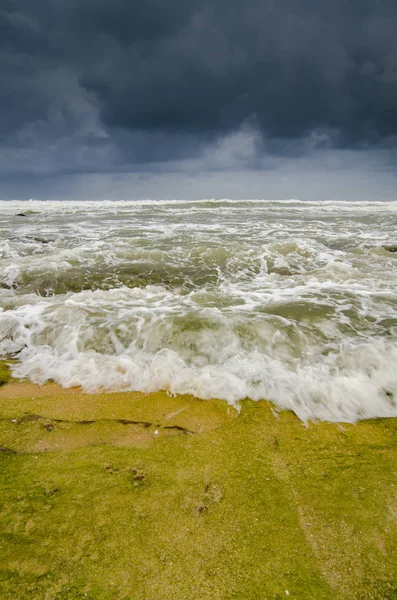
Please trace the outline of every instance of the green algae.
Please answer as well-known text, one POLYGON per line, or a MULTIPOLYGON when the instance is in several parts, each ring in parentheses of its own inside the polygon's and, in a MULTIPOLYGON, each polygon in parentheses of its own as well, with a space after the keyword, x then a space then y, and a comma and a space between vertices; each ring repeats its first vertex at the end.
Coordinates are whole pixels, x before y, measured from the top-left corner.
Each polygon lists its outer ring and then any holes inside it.
POLYGON ((9 382, 9 381, 11 377, 11 373, 10 369, 8 365, 5 361, 0 361, 0 386, 4 385, 5 383, 9 382))
POLYGON ((73 390, 60 393, 56 386, 32 387, 15 383, 3 387, 0 397, 1 491, 0 598, 61 600, 210 599, 370 599, 389 600, 397 596, 397 420, 364 421, 355 426, 320 423, 305 427, 292 413, 274 415, 268 403, 244 401, 239 414, 221 401, 203 402, 190 397, 170 397, 165 394, 100 394, 92 397, 73 390))

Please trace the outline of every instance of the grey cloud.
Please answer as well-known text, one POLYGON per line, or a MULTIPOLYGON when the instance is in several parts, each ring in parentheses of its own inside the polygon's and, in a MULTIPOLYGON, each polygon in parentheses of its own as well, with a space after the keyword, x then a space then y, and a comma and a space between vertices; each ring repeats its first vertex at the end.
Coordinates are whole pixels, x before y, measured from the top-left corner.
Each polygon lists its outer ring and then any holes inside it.
POLYGON ((104 122, 109 126, 177 131, 222 131, 237 127, 247 118, 256 119, 263 132, 274 137, 296 138, 315 128, 327 127, 340 130, 340 144, 377 143, 395 131, 397 126, 395 111, 396 93, 394 59, 397 49, 392 23, 396 24, 396 13, 387 2, 380 5, 353 2, 341 4, 345 9, 338 11, 338 4, 307 2, 299 5, 299 12, 293 2, 266 3, 250 0, 244 3, 229 2, 204 3, 168 36, 157 38, 149 43, 137 41, 133 28, 128 43, 116 45, 110 55, 99 52, 96 66, 86 65, 81 81, 83 86, 95 94, 104 122), (345 8, 350 4, 350 13, 345 8))
POLYGON ((0 67, 2 82, 0 93, 0 176, 11 180, 19 174, 54 177, 74 173, 110 173, 183 171, 189 164, 208 172, 236 169, 266 170, 273 167, 273 159, 291 161, 333 149, 378 150, 383 161, 393 164, 397 138, 397 5, 391 0, 376 3, 365 0, 304 0, 298 3, 293 0, 228 0, 149 0, 143 3, 136 0, 44 0, 40 2, 3 0, 0 12, 0 67))

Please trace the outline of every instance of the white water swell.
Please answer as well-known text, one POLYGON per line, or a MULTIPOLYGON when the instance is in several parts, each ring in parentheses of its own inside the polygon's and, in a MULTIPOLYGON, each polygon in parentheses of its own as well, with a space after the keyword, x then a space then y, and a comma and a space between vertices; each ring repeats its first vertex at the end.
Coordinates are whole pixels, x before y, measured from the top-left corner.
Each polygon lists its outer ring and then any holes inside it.
POLYGON ((0 202, 0 350, 3 355, 17 356, 20 361, 14 375, 42 383, 50 378, 66 386, 81 385, 87 392, 99 389, 131 389, 148 392, 165 388, 172 393, 190 393, 203 398, 219 397, 234 403, 245 397, 271 400, 277 407, 293 409, 300 418, 346 421, 397 414, 397 255, 384 248, 397 243, 397 203, 366 202, 228 201, 205 200, 194 202, 169 201, 115 202, 0 202))

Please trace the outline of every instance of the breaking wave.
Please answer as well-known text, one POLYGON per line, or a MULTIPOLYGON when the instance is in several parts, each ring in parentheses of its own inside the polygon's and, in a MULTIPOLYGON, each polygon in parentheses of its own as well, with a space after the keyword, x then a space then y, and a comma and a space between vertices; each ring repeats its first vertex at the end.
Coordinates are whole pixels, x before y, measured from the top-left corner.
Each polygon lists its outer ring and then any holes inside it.
POLYGON ((148 392, 164 389, 172 393, 188 393, 204 399, 219 397, 233 404, 246 397, 271 400, 277 407, 291 409, 304 421, 315 419, 353 422, 357 419, 397 415, 397 255, 384 248, 393 245, 397 222, 397 203, 322 203, 207 200, 194 202, 169 201, 125 202, 0 202, 3 218, 0 241, 0 354, 19 358, 14 374, 42 383, 51 378, 66 387, 80 385, 87 391, 126 389, 148 392))

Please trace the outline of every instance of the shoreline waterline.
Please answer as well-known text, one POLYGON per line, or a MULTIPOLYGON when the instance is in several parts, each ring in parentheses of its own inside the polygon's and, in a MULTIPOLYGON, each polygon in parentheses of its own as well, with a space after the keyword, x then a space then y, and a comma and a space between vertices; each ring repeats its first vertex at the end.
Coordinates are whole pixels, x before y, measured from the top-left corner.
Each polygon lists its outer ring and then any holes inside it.
MULTIPOLYGON (((173 394, 166 390, 158 390, 150 392, 144 392, 126 389, 111 390, 105 389, 99 389, 93 392, 88 392, 79 386, 65 387, 54 381, 49 381, 42 383, 35 383, 25 379, 19 379, 13 376, 9 366, 15 366, 15 360, 10 363, 6 361, 0 361, 2 365, 6 365, 8 373, 0 387, 0 401, 10 401, 14 399, 25 399, 28 413, 29 402, 40 401, 40 406, 45 407, 46 398, 50 403, 48 407, 57 409, 57 402, 69 402, 70 406, 74 405, 76 410, 87 416, 92 408, 100 409, 104 419, 114 414, 113 403, 119 406, 118 418, 122 421, 138 406, 152 408, 156 406, 158 415, 164 415, 168 409, 168 414, 183 412, 185 416, 191 413, 205 417, 207 412, 209 419, 217 411, 231 418, 237 418, 245 405, 256 404, 263 408, 277 420, 283 415, 289 415, 306 427, 315 426, 322 423, 334 426, 355 426, 361 423, 374 423, 378 421, 389 420, 394 421, 397 417, 369 417, 352 422, 321 419, 309 419, 304 421, 291 408, 281 409, 272 402, 266 399, 243 398, 237 403, 231 404, 227 400, 219 398, 211 398, 205 399, 189 394, 173 394)), ((211 428, 210 421, 206 420, 207 426, 211 428)))

